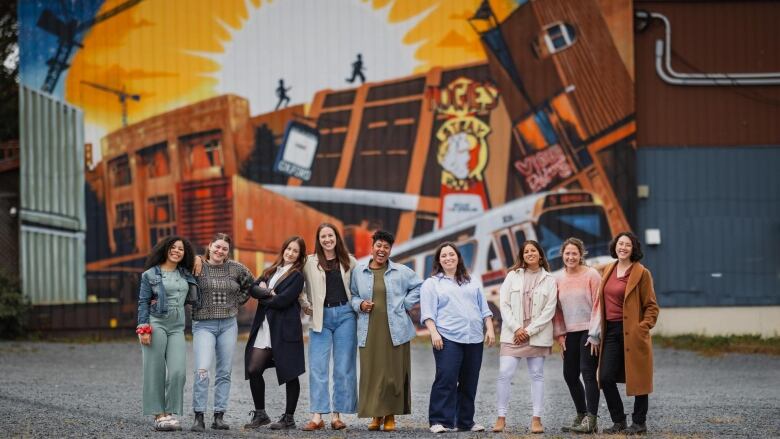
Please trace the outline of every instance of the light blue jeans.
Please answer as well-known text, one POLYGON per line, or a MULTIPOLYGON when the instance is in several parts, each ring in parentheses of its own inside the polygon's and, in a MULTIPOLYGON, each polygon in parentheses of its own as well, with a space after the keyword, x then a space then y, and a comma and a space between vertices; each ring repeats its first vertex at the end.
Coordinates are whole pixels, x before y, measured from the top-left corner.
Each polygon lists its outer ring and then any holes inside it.
POLYGON ((357 385, 356 362, 357 349, 356 322, 356 315, 349 304, 336 307, 324 307, 322 332, 315 332, 310 329, 309 352, 309 359, 310 413, 329 413, 333 412, 351 414, 356 413, 357 407, 357 385), (329 383, 331 358, 331 350, 333 363, 333 397, 332 401, 329 383))
POLYGON ((231 318, 203 320, 192 320, 194 361, 193 412, 205 412, 207 407, 209 382, 209 371, 216 357, 216 364, 214 394, 214 412, 223 412, 227 411, 231 383, 232 361, 236 343, 238 330, 236 317, 231 318))

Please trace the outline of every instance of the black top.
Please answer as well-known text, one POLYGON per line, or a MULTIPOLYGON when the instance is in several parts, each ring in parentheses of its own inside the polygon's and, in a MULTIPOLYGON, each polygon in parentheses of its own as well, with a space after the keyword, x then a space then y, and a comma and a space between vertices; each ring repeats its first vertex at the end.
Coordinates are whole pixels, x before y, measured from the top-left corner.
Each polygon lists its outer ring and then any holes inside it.
POLYGON ((339 264, 337 259, 332 260, 327 260, 325 266, 324 265, 326 276, 326 286, 325 305, 333 305, 349 301, 345 290, 339 264))

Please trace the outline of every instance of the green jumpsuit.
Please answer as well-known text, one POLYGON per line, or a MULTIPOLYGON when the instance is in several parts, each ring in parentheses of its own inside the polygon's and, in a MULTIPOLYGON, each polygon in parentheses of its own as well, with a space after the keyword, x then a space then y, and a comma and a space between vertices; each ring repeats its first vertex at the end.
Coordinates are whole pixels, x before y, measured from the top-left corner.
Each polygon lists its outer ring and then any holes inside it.
POLYGON ((168 317, 156 317, 150 314, 149 321, 152 328, 151 345, 142 345, 143 359, 143 415, 156 415, 162 413, 183 414, 183 393, 186 380, 186 345, 184 333, 185 325, 184 304, 189 286, 177 269, 173 271, 162 271, 162 283, 166 292, 168 317))

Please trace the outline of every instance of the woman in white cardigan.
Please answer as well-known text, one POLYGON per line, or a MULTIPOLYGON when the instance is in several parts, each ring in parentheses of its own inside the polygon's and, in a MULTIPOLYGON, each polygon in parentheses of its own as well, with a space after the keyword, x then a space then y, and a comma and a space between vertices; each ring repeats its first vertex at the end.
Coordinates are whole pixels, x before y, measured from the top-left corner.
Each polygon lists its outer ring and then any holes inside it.
POLYGON ((515 264, 511 268, 500 289, 500 308, 502 320, 499 375, 497 381, 497 407, 498 417, 493 429, 494 433, 503 431, 505 427, 511 381, 518 364, 525 357, 531 382, 531 392, 533 407, 531 426, 531 433, 543 433, 544 429, 541 422, 544 384, 543 379, 543 370, 545 357, 550 354, 553 343, 553 317, 555 313, 557 301, 557 286, 542 248, 536 241, 530 240, 523 243, 515 264))

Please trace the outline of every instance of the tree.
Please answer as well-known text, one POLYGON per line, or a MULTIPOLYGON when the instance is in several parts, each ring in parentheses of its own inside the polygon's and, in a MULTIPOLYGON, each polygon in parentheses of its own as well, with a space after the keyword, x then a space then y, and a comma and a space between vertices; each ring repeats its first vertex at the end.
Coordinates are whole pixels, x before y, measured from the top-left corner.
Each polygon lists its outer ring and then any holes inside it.
POLYGON ((0 64, 0 113, 0 141, 19 139, 19 102, 18 98, 19 88, 19 80, 18 76, 19 66, 19 61, 17 1, 12 0, 8 1, 0 1, 0 64))

